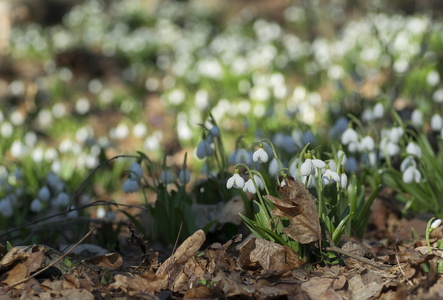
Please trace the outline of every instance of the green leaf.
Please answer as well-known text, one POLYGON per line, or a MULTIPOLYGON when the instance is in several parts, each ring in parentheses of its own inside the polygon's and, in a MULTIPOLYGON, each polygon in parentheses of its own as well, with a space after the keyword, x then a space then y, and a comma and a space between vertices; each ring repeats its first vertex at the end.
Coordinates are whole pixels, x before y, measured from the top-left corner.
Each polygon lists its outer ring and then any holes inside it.
POLYGON ((127 216, 130 220, 133 225, 134 223, 134 225, 140 233, 142 233, 145 237, 147 236, 146 233, 145 229, 141 223, 133 216, 124 210, 120 209, 117 209, 121 212, 127 216))

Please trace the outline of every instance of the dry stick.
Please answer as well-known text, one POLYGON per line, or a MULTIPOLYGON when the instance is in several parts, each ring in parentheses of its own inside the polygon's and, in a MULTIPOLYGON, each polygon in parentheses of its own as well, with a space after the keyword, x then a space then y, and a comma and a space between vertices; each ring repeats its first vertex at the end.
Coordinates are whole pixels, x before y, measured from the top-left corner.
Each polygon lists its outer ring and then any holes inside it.
POLYGON ((25 282, 30 279, 45 271, 56 264, 58 262, 65 257, 78 246, 94 231, 95 231, 95 228, 92 228, 82 239, 77 242, 74 246, 61 256, 50 264, 44 268, 30 276, 18 282, 8 286, 5 289, 9 290, 10 289, 15 286, 25 282))
POLYGON ((326 237, 331 246, 324 248, 328 251, 330 251, 338 253, 352 258, 380 269, 386 269, 391 267, 383 264, 378 263, 361 256, 355 254, 349 251, 347 251, 337 247, 333 242, 327 231, 326 233, 326 237))
POLYGON ((67 213, 84 208, 85 207, 82 207, 78 209, 74 208, 74 209, 71 207, 73 203, 77 197, 78 192, 80 191, 87 180, 101 167, 106 164, 107 164, 113 160, 120 158, 136 158, 139 156, 129 155, 117 155, 101 163, 92 171, 89 174, 86 178, 80 185, 75 192, 66 210, 52 215, 41 218, 20 226, 7 231, 1 234, 0 233, 0 238, 4 236, 8 235, 11 233, 27 227, 35 224, 67 213))

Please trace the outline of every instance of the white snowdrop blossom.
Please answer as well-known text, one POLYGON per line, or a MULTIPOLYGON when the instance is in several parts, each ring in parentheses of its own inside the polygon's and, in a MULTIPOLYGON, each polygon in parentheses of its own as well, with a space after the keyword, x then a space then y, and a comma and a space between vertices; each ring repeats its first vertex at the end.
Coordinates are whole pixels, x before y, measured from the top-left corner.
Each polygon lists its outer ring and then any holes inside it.
POLYGON ((178 177, 180 182, 185 185, 190 182, 190 172, 186 169, 187 170, 182 169, 179 173, 179 175, 178 177))
POLYGON ((324 169, 326 166, 325 162, 319 159, 311 159, 309 158, 305 160, 301 166, 300 170, 300 174, 304 176, 314 175, 316 170, 316 168, 324 169))
POLYGON ((360 150, 362 151, 366 151, 368 152, 373 151, 375 147, 375 143, 372 137, 368 135, 361 140, 360 145, 360 150))
POLYGON ((30 207, 31 211, 38 213, 39 212, 42 210, 42 205, 39 199, 37 198, 35 198, 31 203, 30 207))
POLYGON ((380 119, 383 118, 384 114, 384 108, 383 104, 379 102, 373 108, 373 112, 372 116, 376 119, 380 119))
POLYGON ((415 157, 421 158, 422 154, 422 150, 421 149, 418 145, 413 142, 409 142, 406 148, 406 153, 412 155, 417 156, 415 157))
POLYGON ((166 185, 172 183, 173 179, 172 181, 172 173, 168 170, 163 170, 161 173, 160 177, 160 181, 166 185))
POLYGON ((443 127, 443 121, 442 117, 438 114, 434 114, 432 118, 431 117, 430 125, 432 130, 435 131, 440 131, 443 127))
POLYGON ((264 190, 265 186, 264 188, 264 184, 260 176, 259 176, 255 174, 254 173, 253 177, 257 186, 258 189, 260 190, 264 190))
POLYGON ((433 221, 431 225, 431 231, 436 229, 441 225, 442 221, 441 219, 437 219, 433 221))
POLYGON ((202 139, 198 145, 197 148, 196 154, 199 159, 204 159, 205 157, 209 157, 213 155, 213 150, 211 147, 209 140, 205 138, 206 139, 202 139))
POLYGON ((56 203, 55 201, 56 207, 60 208, 64 208, 64 207, 68 206, 69 202, 69 195, 67 193, 63 192, 59 193, 56 199, 56 203))
POLYGON ((324 186, 332 184, 338 182, 340 182, 340 176, 335 172, 330 169, 326 169, 325 173, 322 175, 321 180, 321 181, 324 186))
POLYGON ((416 109, 412 112, 411 117, 411 121, 414 125, 419 126, 423 125, 423 119, 422 112, 418 109, 416 109))
POLYGON ((417 169, 415 166, 411 165, 408 167, 407 167, 403 174, 402 178, 403 182, 408 184, 414 182, 419 183, 421 180, 421 174, 417 169))
POLYGON ((249 166, 252 163, 251 156, 250 152, 243 148, 239 149, 238 149, 235 156, 235 163, 243 163, 249 166))
POLYGON ((346 189, 347 187, 348 180, 347 176, 345 172, 342 172, 340 175, 340 188, 342 189, 346 189))
POLYGON ((139 187, 138 181, 136 180, 134 180, 130 177, 128 177, 123 186, 123 191, 126 193, 132 193, 138 191, 139 187))
POLYGON ((261 144, 260 146, 253 154, 253 160, 254 162, 265 163, 269 160, 269 157, 267 153, 263 148, 261 144))
POLYGON ((49 188, 47 186, 43 186, 38 192, 38 197, 41 201, 48 202, 51 197, 51 194, 49 188))
POLYGON ((135 162, 131 165, 130 170, 132 172, 136 174, 138 180, 140 180, 143 176, 143 171, 141 165, 137 162, 135 162))
POLYGON ((343 150, 338 150, 337 153, 337 161, 339 160, 342 155, 343 155, 343 157, 341 163, 342 166, 345 166, 347 162, 347 157, 343 150))
POLYGON ((298 180, 298 163, 299 159, 297 157, 295 160, 294 158, 289 166, 289 173, 294 179, 298 180))
POLYGON ((246 181, 243 187, 243 191, 246 192, 253 193, 251 194, 256 194, 256 192, 257 192, 253 182, 252 179, 248 179, 250 180, 246 181))
POLYGON ((244 187, 245 183, 244 179, 239 175, 238 170, 237 168, 234 175, 228 179, 226 186, 227 186, 227 189, 236 188, 241 189, 244 187))
POLYGON ((403 172, 410 166, 412 165, 415 169, 417 167, 416 162, 413 156, 409 155, 401 162, 400 167, 400 171, 403 172))
POLYGON ((402 127, 400 126, 396 127, 393 127, 388 133, 388 137, 392 143, 398 144, 400 140, 403 135, 404 131, 402 127))
POLYGON ((220 131, 218 127, 217 126, 213 126, 210 130, 210 133, 213 135, 211 136, 220 137, 220 131))
POLYGON ((279 171, 279 167, 277 159, 274 157, 271 161, 269 165, 269 167, 268 171, 271 176, 276 176, 278 171, 279 171))
POLYGON ((105 218, 106 216, 106 211, 104 207, 102 206, 98 206, 96 213, 96 218, 101 219, 105 218))
POLYGON ((12 204, 9 198, 7 197, 1 200, 0 201, 0 214, 4 217, 11 217, 13 214, 13 209, 12 204))
POLYGON ((348 127, 343 133, 341 137, 341 141, 343 145, 347 145, 353 142, 358 142, 358 135, 356 131, 352 128, 348 127))

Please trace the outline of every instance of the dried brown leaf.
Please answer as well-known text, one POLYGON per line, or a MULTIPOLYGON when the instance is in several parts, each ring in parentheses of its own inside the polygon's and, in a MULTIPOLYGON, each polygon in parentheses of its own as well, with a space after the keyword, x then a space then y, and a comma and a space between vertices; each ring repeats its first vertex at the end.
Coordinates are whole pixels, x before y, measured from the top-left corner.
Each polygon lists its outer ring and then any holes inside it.
POLYGON ((280 217, 289 217, 289 226, 283 229, 283 233, 284 233, 291 238, 303 244, 307 244, 320 241, 321 237, 321 230, 317 210, 315 205, 315 201, 311 196, 308 190, 299 182, 295 181, 293 177, 284 178, 285 184, 283 187, 278 187, 278 191, 282 195, 282 199, 269 195, 264 196, 274 204, 274 208, 271 213, 272 215, 280 217))
POLYGON ((308 293, 310 299, 315 300, 319 299, 320 300, 341 300, 344 298, 340 294, 335 291, 333 287, 336 279, 330 278, 318 277, 314 277, 306 282, 301 284, 302 290, 308 293))
POLYGON ((116 252, 115 252, 103 255, 97 255, 90 259, 84 260, 85 262, 90 263, 99 267, 113 270, 121 267, 123 262, 122 258, 120 254, 116 252))
POLYGON ((358 300, 363 300, 375 297, 379 295, 383 288, 383 284, 376 281, 379 280, 370 281, 359 274, 357 274, 348 280, 348 290, 352 298, 358 300))
POLYGON ((294 269, 304 264, 304 261, 300 260, 297 254, 293 250, 288 247, 268 241, 260 239, 255 239, 255 248, 250 253, 250 262, 258 262, 266 272, 276 272, 294 269))
POLYGON ((164 276, 168 267, 172 264, 176 263, 181 264, 185 262, 197 252, 204 242, 206 238, 205 234, 203 230, 197 230, 193 235, 189 237, 177 248, 176 252, 163 263, 157 271, 156 274, 158 276, 164 276))

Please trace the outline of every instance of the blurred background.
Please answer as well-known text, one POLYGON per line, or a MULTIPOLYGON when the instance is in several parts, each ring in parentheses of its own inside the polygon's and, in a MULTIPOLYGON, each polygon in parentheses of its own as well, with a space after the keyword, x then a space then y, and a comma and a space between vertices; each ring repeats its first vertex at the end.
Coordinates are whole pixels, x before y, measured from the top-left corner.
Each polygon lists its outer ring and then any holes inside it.
MULTIPOLYGON (((282 153, 282 159, 288 162, 294 152, 306 143, 327 144, 348 126, 340 119, 349 112, 369 123, 375 120, 371 110, 380 101, 386 109, 393 107, 407 118, 414 107, 421 107, 424 117, 430 115, 443 100, 443 88, 440 79, 443 69, 443 31, 441 19, 443 5, 442 1, 345 1, 340 0, 292 1, 285 0, 237 1, 206 0, 182 1, 129 0, 0 0, 0 199, 0 207, 28 207, 48 179, 47 174, 55 174, 61 187, 51 189, 53 199, 60 192, 72 193, 99 163, 117 154, 134 154, 141 150, 160 166, 165 153, 168 166, 177 171, 182 166, 185 152, 189 153, 187 162, 191 170, 209 172, 194 154, 203 132, 200 124, 211 127, 207 120, 210 112, 222 132, 227 154, 235 150, 237 138, 242 134, 245 147, 254 151, 253 142, 260 138, 270 138, 282 153)), ((94 199, 138 202, 139 196, 122 194, 124 175, 130 164, 127 160, 101 172, 81 191, 84 203, 94 199)), ((43 215, 26 209, 10 226, 43 215)), ((7 228, 9 216, 3 212, 0 227, 7 228)))

